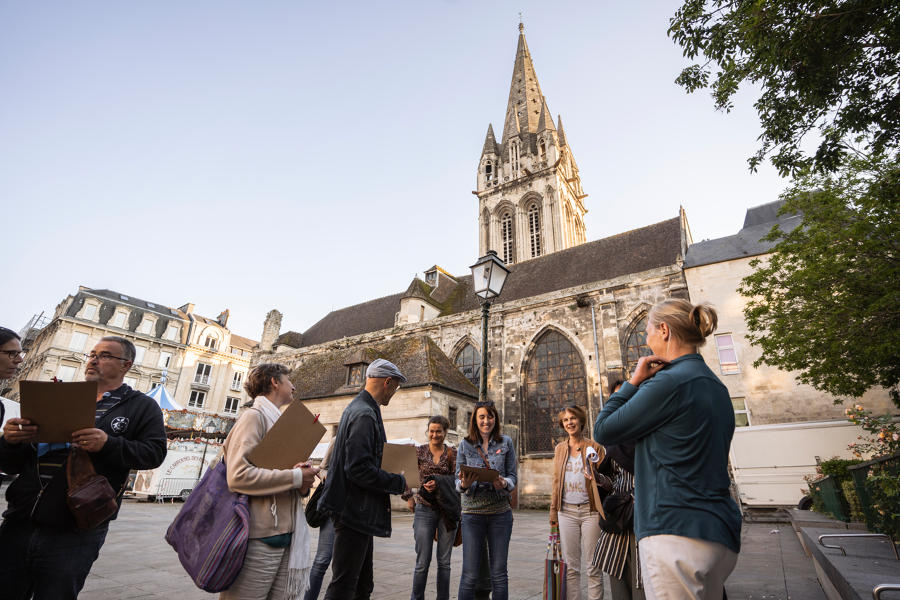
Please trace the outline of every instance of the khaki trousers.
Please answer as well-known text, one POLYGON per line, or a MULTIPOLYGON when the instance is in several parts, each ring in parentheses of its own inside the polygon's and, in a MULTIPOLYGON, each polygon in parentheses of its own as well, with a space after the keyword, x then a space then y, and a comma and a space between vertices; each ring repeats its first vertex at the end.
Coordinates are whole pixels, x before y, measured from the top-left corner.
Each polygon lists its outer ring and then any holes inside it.
POLYGON ((237 578, 230 588, 220 594, 219 600, 282 600, 285 596, 285 591, 288 577, 289 547, 283 548, 274 548, 263 542, 252 538, 249 542, 243 566, 237 578))
POLYGON ((720 543, 673 535, 654 535, 639 540, 639 550, 646 600, 722 600, 725 581, 735 567, 738 555, 720 543))
POLYGON ((563 503, 558 513, 561 550, 567 566, 567 600, 581 600, 581 584, 582 560, 585 564, 588 578, 588 600, 603 600, 603 574, 600 568, 591 565, 591 558, 601 532, 598 513, 590 511, 588 503, 578 506, 563 503))

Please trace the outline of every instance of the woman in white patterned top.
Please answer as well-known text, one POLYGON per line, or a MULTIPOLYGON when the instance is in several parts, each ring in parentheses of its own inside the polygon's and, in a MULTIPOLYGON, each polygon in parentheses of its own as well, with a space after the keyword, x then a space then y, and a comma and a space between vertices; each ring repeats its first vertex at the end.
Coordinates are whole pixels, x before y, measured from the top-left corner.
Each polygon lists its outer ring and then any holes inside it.
POLYGON ((595 453, 598 458, 603 459, 604 447, 583 436, 587 418, 584 410, 577 406, 570 406, 559 413, 558 424, 568 435, 567 439, 559 443, 555 448, 553 489, 551 494, 550 521, 551 528, 558 527, 563 556, 567 565, 567 600, 581 600, 581 564, 583 558, 587 567, 589 600, 601 600, 603 596, 603 574, 599 567, 592 566, 589 561, 600 534, 598 511, 601 503, 596 485, 587 475, 591 471, 584 468, 589 462, 587 456, 595 453))

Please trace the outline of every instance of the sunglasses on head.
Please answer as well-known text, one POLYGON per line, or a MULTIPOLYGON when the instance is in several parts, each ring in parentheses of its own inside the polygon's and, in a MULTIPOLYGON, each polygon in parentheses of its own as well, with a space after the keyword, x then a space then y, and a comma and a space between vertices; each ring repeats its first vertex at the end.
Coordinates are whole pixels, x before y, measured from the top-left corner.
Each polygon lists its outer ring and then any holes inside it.
POLYGON ((492 401, 487 401, 483 402, 476 402, 475 405, 476 408, 487 407, 494 407, 494 402, 492 401))

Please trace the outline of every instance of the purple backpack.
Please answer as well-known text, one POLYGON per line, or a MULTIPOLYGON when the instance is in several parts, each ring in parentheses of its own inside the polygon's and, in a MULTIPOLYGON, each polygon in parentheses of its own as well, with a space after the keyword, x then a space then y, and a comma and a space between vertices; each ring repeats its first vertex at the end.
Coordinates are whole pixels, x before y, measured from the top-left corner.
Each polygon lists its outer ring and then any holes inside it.
POLYGON ((198 587, 208 592, 219 592, 229 588, 242 569, 249 539, 249 508, 247 495, 230 492, 227 484, 225 460, 207 472, 188 497, 184 505, 168 529, 165 539, 176 551, 182 565, 198 587))

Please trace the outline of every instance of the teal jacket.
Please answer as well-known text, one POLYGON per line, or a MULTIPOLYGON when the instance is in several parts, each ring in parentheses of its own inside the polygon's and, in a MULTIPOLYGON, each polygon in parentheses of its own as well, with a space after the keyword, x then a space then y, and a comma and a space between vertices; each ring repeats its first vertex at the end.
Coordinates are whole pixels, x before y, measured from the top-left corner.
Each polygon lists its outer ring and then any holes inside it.
POLYGON ((733 409, 728 390, 704 362, 700 354, 689 354, 680 357, 638 387, 626 382, 608 401, 596 420, 594 427, 594 439, 605 446, 636 440, 635 471, 635 532, 637 539, 660 534, 677 535, 720 543, 738 553, 740 549, 741 513, 730 494, 730 481, 727 469, 728 453, 735 426, 733 409))

